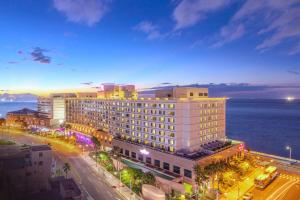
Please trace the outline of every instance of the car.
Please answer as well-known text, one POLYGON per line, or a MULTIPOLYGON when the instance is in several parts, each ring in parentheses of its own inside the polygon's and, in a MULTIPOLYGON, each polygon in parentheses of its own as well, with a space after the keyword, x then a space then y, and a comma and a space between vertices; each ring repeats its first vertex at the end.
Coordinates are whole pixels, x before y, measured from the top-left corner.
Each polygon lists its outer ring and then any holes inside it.
POLYGON ((246 192, 243 196, 243 200, 252 200, 253 198, 253 194, 248 192, 247 194, 246 192))

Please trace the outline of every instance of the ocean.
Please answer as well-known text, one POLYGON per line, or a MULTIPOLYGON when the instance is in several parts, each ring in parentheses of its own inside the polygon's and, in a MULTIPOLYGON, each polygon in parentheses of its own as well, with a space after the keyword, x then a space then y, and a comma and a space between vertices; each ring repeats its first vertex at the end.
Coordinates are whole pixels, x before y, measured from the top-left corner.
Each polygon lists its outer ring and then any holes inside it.
MULTIPOLYGON (((228 138, 244 141, 252 150, 288 157, 290 152, 286 150, 286 145, 292 146, 292 157, 300 160, 300 100, 297 100, 289 102, 285 100, 269 100, 253 99, 249 100, 243 99, 230 99, 227 103, 226 119, 227 127, 227 134, 228 138)), ((4 117, 7 112, 21 109, 25 107, 36 110, 37 106, 35 102, 0 102, 0 117, 4 117)))

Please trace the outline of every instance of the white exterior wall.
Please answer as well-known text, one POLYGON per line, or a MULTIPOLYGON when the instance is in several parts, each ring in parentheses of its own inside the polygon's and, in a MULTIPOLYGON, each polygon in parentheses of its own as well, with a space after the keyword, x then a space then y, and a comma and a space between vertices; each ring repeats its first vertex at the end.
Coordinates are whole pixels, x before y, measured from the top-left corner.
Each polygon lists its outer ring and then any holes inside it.
POLYGON ((57 123, 64 122, 65 120, 65 98, 61 98, 60 97, 56 98, 53 98, 53 120, 57 123))
POLYGON ((159 148, 165 149, 171 151, 183 150, 194 151, 201 149, 201 145, 211 141, 223 139, 225 136, 225 99, 219 98, 177 99, 157 99, 145 100, 141 99, 135 100, 91 99, 83 99, 74 98, 66 100, 66 121, 70 123, 76 123, 91 126, 97 129, 101 129, 110 133, 116 136, 120 136, 125 139, 159 148), (157 120, 152 120, 154 116, 157 120))

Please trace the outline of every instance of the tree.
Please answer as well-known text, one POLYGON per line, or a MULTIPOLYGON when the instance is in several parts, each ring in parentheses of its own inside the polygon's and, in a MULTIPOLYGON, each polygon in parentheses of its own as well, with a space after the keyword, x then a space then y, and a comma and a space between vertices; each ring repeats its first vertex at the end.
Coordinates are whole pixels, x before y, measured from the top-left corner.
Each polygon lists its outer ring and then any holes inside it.
POLYGON ((143 174, 142 179, 142 184, 147 184, 154 185, 155 183, 155 179, 154 175, 150 172, 147 172, 143 174))
POLYGON ((63 168, 64 173, 65 171, 66 177, 67 178, 68 173, 71 169, 71 167, 69 163, 64 163, 63 168))
POLYGON ((99 151, 98 150, 101 146, 101 144, 97 137, 93 136, 92 136, 91 140, 94 145, 95 151, 99 151))
MULTIPOLYGON (((208 175, 206 170, 198 164, 194 166, 194 171, 196 176, 195 177, 195 181, 197 185, 202 187, 203 193, 204 196, 204 184, 208 179, 208 175)), ((199 189, 198 187, 197 194, 199 193, 199 189)))
POLYGON ((61 169, 57 169, 55 172, 55 175, 58 176, 62 176, 62 172, 61 169))
POLYGON ((71 129, 71 125, 69 124, 65 124, 65 128, 67 129, 71 129))
POLYGON ((112 153, 114 157, 117 161, 117 170, 119 171, 120 170, 120 166, 119 166, 121 158, 120 149, 120 147, 116 146, 114 146, 112 152, 112 153))

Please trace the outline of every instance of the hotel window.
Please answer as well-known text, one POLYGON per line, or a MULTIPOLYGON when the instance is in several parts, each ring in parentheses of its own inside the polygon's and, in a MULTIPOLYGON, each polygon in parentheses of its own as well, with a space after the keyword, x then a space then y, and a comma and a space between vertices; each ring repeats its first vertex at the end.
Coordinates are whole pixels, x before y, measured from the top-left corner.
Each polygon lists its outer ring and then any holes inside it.
POLYGON ((161 168, 160 167, 160 160, 154 160, 154 166, 161 168))
POLYGON ((174 147, 172 146, 170 146, 169 149, 170 152, 174 152, 174 147))
POLYGON ((168 122, 174 123, 172 122, 174 122, 174 118, 168 118, 168 122))
POLYGON ((129 150, 125 150, 125 155, 129 157, 129 150))
POLYGON ((180 167, 174 165, 173 168, 173 172, 177 174, 180 174, 180 167))
POLYGON ((184 176, 190 178, 192 178, 192 172, 190 170, 184 169, 184 176))
POLYGON ((174 108, 174 104, 170 104, 167 106, 171 109, 174 108))
POLYGON ((131 152, 131 157, 135 159, 136 159, 136 153, 135 152, 131 152))
POLYGON ((193 92, 190 92, 190 96, 193 96, 193 92))
POLYGON ((143 155, 139 154, 138 156, 138 160, 142 161, 143 163, 143 155))
POLYGON ((169 163, 163 162, 163 169, 168 170, 170 169, 170 167, 169 163))
POLYGON ((151 164, 151 157, 146 157, 146 163, 151 164))

